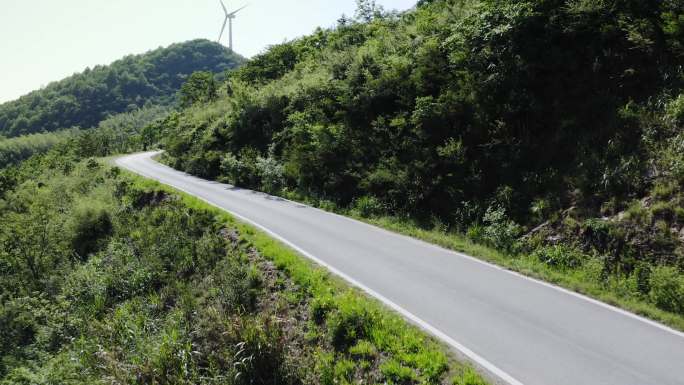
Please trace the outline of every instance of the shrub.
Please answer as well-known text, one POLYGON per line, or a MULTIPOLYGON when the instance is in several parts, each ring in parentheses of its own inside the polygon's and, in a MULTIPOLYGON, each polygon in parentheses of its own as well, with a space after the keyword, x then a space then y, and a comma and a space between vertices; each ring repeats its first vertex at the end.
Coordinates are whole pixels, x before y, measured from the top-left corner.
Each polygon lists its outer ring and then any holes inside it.
POLYGON ((332 297, 328 295, 316 297, 311 303, 310 308, 312 319, 316 324, 323 324, 327 316, 332 309, 334 309, 334 303, 332 297))
POLYGON ((479 220, 482 216, 482 211, 479 205, 475 202, 467 201, 463 201, 460 206, 455 209, 453 217, 455 224, 460 231, 466 231, 469 225, 479 220))
POLYGON ((656 199, 661 200, 665 200, 671 198, 673 194, 677 192, 678 188, 677 184, 671 181, 666 183, 662 182, 655 184, 652 190, 652 194, 656 199))
POLYGON ((651 290, 651 279, 652 269, 650 265, 646 262, 640 262, 636 267, 633 274, 634 276, 636 286, 636 290, 640 293, 644 295, 648 295, 651 290))
POLYGON ((318 201, 317 206, 319 208, 325 211, 332 212, 336 212, 338 209, 338 207, 333 201, 323 199, 318 201))
POLYGON ((462 374, 462 375, 458 377, 454 380, 453 385, 485 385, 487 384, 483 378, 479 375, 478 375, 476 371, 471 368, 467 368, 462 374))
MULTIPOLYGON (((27 297, 9 300, 0 306, 0 323, 2 327, 0 334, 0 357, 3 357, 14 350, 18 350, 25 345, 32 343, 39 327, 40 307, 45 305, 40 300, 27 297)), ((0 361, 0 378, 4 373, 4 363, 0 361)))
POLYGON ((402 365, 401 363, 393 359, 387 361, 381 365, 380 369, 382 373, 388 381, 387 383, 392 384, 405 384, 414 382, 416 379, 416 375, 413 369, 402 365))
POLYGON ((349 353, 356 359, 364 359, 371 358, 377 354, 377 350, 375 346, 370 342, 366 340, 359 340, 357 344, 353 346, 349 349, 349 353))
POLYGON ((74 208, 71 217, 70 228, 72 236, 72 248, 81 259, 85 259, 90 254, 99 250, 102 245, 102 241, 112 233, 113 228, 111 216, 106 206, 99 202, 95 201, 84 201, 74 208))
POLYGON ((384 204, 377 198, 373 196, 362 196, 362 197, 355 199, 353 203, 353 210, 361 216, 367 218, 379 216, 386 213, 386 208, 384 204))
POLYGON ((231 184, 236 185, 240 177, 241 170, 239 161, 235 155, 231 153, 227 153, 221 158, 220 165, 220 169, 222 177, 221 179, 226 182, 231 184))
POLYGON ((261 179, 261 183, 263 191, 270 193, 276 192, 284 186, 284 166, 271 156, 264 158, 259 156, 257 157, 256 166, 258 174, 261 179))
POLYGON ((340 299, 337 310, 329 316, 328 325, 332 339, 332 343, 335 348, 341 351, 354 344, 360 339, 365 338, 372 322, 374 322, 373 315, 355 298, 353 293, 349 293, 340 299))
POLYGON ((235 373, 234 377, 236 385, 265 385, 274 383, 274 379, 278 379, 279 384, 288 384, 293 382, 291 377, 296 374, 287 370, 285 363, 285 347, 281 337, 282 331, 277 328, 276 324, 268 320, 257 319, 256 321, 243 321, 239 328, 237 338, 242 341, 235 345, 234 363, 235 373))
POLYGON ((651 211, 653 217, 666 220, 667 221, 673 221, 676 217, 674 204, 667 202, 657 202, 652 206, 651 211))
POLYGON ((644 206, 641 201, 635 200, 628 208, 625 213, 624 219, 639 224, 648 224, 651 220, 650 214, 648 210, 644 206))
POLYGON ((530 211, 533 216, 537 222, 541 222, 547 217, 549 212, 551 208, 551 204, 549 200, 540 198, 534 201, 530 207, 530 211))
POLYGON ((667 116, 670 121, 675 124, 679 124, 684 121, 684 94, 682 94, 668 104, 667 109, 667 116))
POLYGON ((96 257, 91 259, 86 263, 75 268, 73 272, 66 277, 62 290, 62 295, 71 303, 70 308, 70 312, 75 315, 80 314, 91 316, 95 316, 101 314, 107 306, 107 302, 111 302, 112 298, 108 298, 108 289, 106 280, 108 277, 108 272, 105 267, 100 258, 96 257))
POLYGON ((520 235, 522 230, 520 226, 508 218, 506 214, 505 209, 501 206, 496 207, 490 206, 487 210, 483 219, 485 225, 483 229, 483 237, 485 241, 494 247, 503 251, 510 252, 514 249, 517 239, 520 235))
POLYGON ((545 246, 537 249, 533 252, 533 256, 547 265, 561 269, 572 269, 580 267, 586 259, 585 255, 575 248, 561 244, 557 245, 545 246))
POLYGON ((219 300, 224 309, 231 311, 235 310, 250 312, 254 310, 259 287, 261 280, 255 276, 255 270, 251 269, 244 264, 234 258, 229 257, 218 263, 213 275, 215 279, 214 285, 218 288, 219 300))
POLYGON ((202 102, 206 103, 215 100, 218 96, 217 90, 218 86, 213 73, 206 71, 198 71, 191 74, 187 81, 182 85, 179 93, 181 106, 185 108, 192 106, 194 104, 202 102))
POLYGON ((92 158, 89 158, 86 162, 86 168, 89 170, 95 170, 101 167, 99 163, 96 159, 92 158))
MULTIPOLYGON (((256 188, 260 187, 258 182, 260 175, 258 164, 258 152, 251 148, 242 148, 237 156, 232 153, 228 153, 221 157, 220 162, 221 180, 234 185, 250 188, 256 188)), ((275 174, 278 170, 269 170, 269 174, 275 174)), ((272 175, 268 177, 275 178, 272 175)))
POLYGON ((335 358, 333 353, 320 350, 316 352, 314 361, 315 365, 314 372, 318 374, 318 380, 321 385, 333 385, 337 384, 335 376, 335 358))
POLYGON ((620 227, 609 221, 603 220, 599 218, 592 218, 583 222, 581 226, 582 235, 586 243, 600 252, 603 253, 607 252, 616 238, 620 235, 620 227))
POLYGON ((342 379, 351 383, 353 380, 353 376, 355 372, 357 365, 353 361, 345 359, 336 361, 334 369, 335 378, 342 379))
POLYGON ((485 230, 483 226, 479 224, 475 224, 475 225, 470 226, 467 230, 466 234, 467 238, 474 242, 479 243, 486 241, 485 240, 485 230))
POLYGON ((655 305, 664 310, 679 313, 684 313, 684 277, 676 268, 672 267, 661 266, 653 269, 650 276, 650 284, 651 286, 650 297, 655 305))

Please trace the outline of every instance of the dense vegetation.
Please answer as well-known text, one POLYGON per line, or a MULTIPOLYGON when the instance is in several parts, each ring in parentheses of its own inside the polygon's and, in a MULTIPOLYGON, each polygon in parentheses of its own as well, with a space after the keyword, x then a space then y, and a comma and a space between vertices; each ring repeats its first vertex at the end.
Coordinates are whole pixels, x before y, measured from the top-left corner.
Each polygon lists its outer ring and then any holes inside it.
POLYGON ((169 107, 151 106, 125 113, 121 113, 110 117, 100 122, 96 128, 89 130, 70 129, 53 132, 26 135, 7 139, 0 139, 0 168, 16 164, 34 155, 43 153, 60 144, 66 144, 79 149, 79 153, 101 156, 146 150, 150 146, 159 142, 154 123, 167 116, 170 112, 169 107))
POLYGON ((597 286, 672 314, 684 315, 684 156, 681 130, 684 123, 684 3, 679 1, 609 0, 436 0, 419 2, 417 9, 401 14, 384 12, 371 1, 362 1, 355 19, 342 18, 337 27, 270 48, 218 85, 199 75, 187 89, 199 97, 190 98, 183 111, 170 115, 161 125, 169 164, 195 174, 290 196, 304 197, 332 207, 348 207, 365 216, 393 215, 410 218, 419 224, 467 234, 471 239, 495 247, 514 258, 523 254, 558 272, 578 275, 597 286))
POLYGON ((442 348, 381 306, 346 288, 269 238, 196 201, 127 174, 87 156, 80 147, 64 143, 43 154, 0 172, 0 262, 0 384, 99 384, 122 383, 153 384, 338 384, 343 383, 436 384, 485 385, 476 373, 449 360, 442 348))
POLYGON ((176 100, 176 94, 180 87, 194 71, 209 71, 213 73, 220 73, 240 65, 245 60, 219 44, 203 40, 196 40, 157 49, 141 55, 131 55, 106 66, 98 66, 60 81, 52 83, 43 89, 35 91, 14 101, 0 105, 0 135, 13 136, 55 131, 75 126, 83 128, 91 128, 110 115, 131 111, 150 105, 172 105, 176 100))
POLYGON ((388 13, 365 0, 354 19, 342 18, 337 27, 273 47, 225 78, 213 74, 241 60, 203 40, 135 57, 67 79, 0 107, 1 135, 41 134, 0 140, 0 302, 0 384, 109 383, 173 384, 332 384, 359 383, 480 385, 481 378, 450 361, 439 346, 386 310, 335 281, 271 239, 196 200, 121 172, 92 158, 164 145, 169 164, 199 175, 310 201, 455 248, 463 248, 510 267, 526 269, 563 284, 582 283, 592 294, 639 303, 635 308, 684 329, 684 137, 680 130, 684 124, 684 6, 679 1, 607 0, 422 0, 415 11, 388 13), (74 126, 89 128, 57 134, 41 133, 74 126), (179 111, 168 109, 177 90, 179 111), (499 252, 473 245, 471 241, 497 248, 499 252))
POLYGON ((5 139, 0 138, 0 169, 10 165, 15 164, 27 159, 36 154, 42 153, 47 151, 54 146, 64 142, 79 131, 74 130, 63 130, 58 132, 50 133, 33 134, 13 138, 5 139))

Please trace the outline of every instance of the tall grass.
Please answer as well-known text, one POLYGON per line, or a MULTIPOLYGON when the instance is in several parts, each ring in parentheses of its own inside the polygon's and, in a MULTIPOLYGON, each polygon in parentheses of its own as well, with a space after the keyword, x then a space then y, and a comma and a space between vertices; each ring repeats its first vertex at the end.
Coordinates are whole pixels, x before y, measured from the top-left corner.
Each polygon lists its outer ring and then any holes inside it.
POLYGON ((221 222, 237 230, 243 240, 272 262, 309 296, 311 322, 315 324, 309 336, 311 340, 324 339, 331 343, 332 352, 319 352, 317 364, 322 375, 321 382, 332 384, 335 378, 343 378, 352 371, 350 366, 368 365, 369 357, 390 357, 381 364, 380 371, 390 384, 410 383, 439 384, 447 377, 455 384, 485 384, 486 382, 467 365, 454 360, 446 347, 379 303, 317 266, 293 250, 250 225, 237 220, 229 214, 197 198, 151 180, 140 177, 127 172, 139 188, 152 190, 161 189, 181 196, 182 203, 191 209, 210 212, 221 222))

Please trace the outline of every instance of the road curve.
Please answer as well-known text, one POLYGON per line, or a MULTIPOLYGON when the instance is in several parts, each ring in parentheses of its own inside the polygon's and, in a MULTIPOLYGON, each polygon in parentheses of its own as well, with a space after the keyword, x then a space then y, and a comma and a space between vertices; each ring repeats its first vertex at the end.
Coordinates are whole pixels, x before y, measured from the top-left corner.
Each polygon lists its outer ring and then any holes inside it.
POLYGON ((187 192, 254 224, 365 290, 440 338, 485 369, 507 382, 516 385, 684 385, 684 334, 564 290, 519 275, 463 255, 343 217, 279 198, 202 179, 171 169, 152 160, 153 152, 120 157, 115 161, 118 166, 187 192))

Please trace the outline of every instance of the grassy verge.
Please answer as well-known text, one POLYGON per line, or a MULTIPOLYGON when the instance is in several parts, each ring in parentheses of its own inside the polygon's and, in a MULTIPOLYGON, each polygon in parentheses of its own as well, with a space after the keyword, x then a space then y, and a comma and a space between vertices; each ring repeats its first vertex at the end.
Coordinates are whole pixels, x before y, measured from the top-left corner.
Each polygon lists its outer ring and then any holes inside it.
POLYGON ((405 219, 391 217, 363 218, 352 213, 352 217, 383 228, 432 243, 448 249, 464 253, 520 273, 527 276, 548 282, 562 287, 594 298, 614 306, 619 307, 637 314, 660 322, 677 330, 684 331, 684 316, 664 311, 652 304, 640 299, 633 297, 628 280, 611 277, 606 280, 600 278, 602 267, 599 263, 588 262, 576 269, 557 269, 542 262, 534 256, 522 254, 512 256, 498 251, 490 247, 475 243, 461 234, 432 229, 425 229, 405 219))
MULTIPOLYGON (((316 199, 290 191, 279 193, 285 198, 305 203, 321 209, 343 215, 399 233, 475 257, 533 278, 539 279, 599 300, 642 316, 662 323, 674 329, 684 331, 684 315, 663 310, 634 288, 638 285, 636 276, 623 277, 612 275, 605 276, 601 261, 587 255, 584 262, 577 267, 570 268, 551 265, 532 255, 524 254, 511 255, 472 241, 463 234, 445 231, 441 226, 426 228, 409 218, 378 215, 362 215, 362 211, 346 208, 341 208, 329 201, 316 199)), ((157 161, 164 161, 162 156, 157 161)))
POLYGON ((474 242, 462 234, 445 230, 439 226, 427 228, 406 217, 361 215, 358 210, 341 208, 328 201, 320 201, 296 194, 285 194, 286 198, 302 202, 327 211, 346 216, 401 234, 411 237, 477 258, 489 262, 532 278, 538 279, 596 299, 608 304, 656 321, 680 331, 684 331, 684 316, 661 309, 638 294, 634 292, 635 277, 628 278, 611 276, 603 277, 601 261, 590 259, 577 268, 561 268, 544 263, 537 257, 527 254, 508 254, 491 247, 474 242))
POLYGON ((138 188, 145 191, 164 191, 181 197, 182 203, 191 209, 213 214, 218 221, 236 230, 244 247, 252 248, 272 263, 301 289, 290 294, 291 303, 300 302, 304 296, 310 311, 305 321, 308 341, 328 341, 330 348, 316 352, 316 365, 321 376, 320 383, 348 383, 355 382, 354 372, 365 368, 375 372, 371 377, 389 384, 420 383, 425 384, 448 383, 462 385, 479 385, 487 382, 470 367, 458 362, 448 354, 447 348, 379 303, 347 285, 284 245, 251 226, 237 220, 229 214, 199 199, 157 182, 127 172, 138 188))

